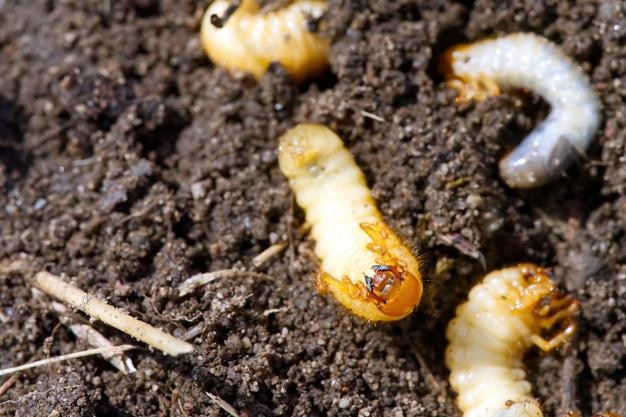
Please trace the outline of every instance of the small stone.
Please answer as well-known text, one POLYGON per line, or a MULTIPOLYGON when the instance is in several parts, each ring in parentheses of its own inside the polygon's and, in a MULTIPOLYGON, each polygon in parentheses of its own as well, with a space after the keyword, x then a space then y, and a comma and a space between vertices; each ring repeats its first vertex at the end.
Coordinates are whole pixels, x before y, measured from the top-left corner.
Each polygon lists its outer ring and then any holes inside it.
POLYGON ((339 401, 338 405, 340 409, 345 409, 349 407, 350 407, 351 401, 352 400, 348 397, 342 397, 339 401))

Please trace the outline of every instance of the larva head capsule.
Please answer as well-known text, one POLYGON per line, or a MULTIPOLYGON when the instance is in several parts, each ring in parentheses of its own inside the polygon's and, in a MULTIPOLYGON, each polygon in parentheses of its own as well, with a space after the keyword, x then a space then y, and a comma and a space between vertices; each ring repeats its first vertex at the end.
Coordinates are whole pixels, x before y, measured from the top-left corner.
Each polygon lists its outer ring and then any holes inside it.
POLYGON ((415 306, 416 301, 421 295, 421 286, 415 276, 404 270, 396 266, 390 265, 372 265, 372 275, 365 275, 364 282, 368 292, 367 297, 375 303, 380 311, 388 316, 397 317, 403 317, 410 313, 415 306))
MULTIPOLYGON (((371 321, 393 321, 402 319, 411 313, 420 302, 422 294, 422 286, 421 277, 412 274, 406 270, 391 270, 370 275, 365 274, 362 282, 354 282, 344 275, 343 279, 338 279, 321 271, 316 285, 321 292, 331 292, 341 304, 356 315, 371 321)), ((381 267, 377 263, 374 267, 381 267)))
POLYGON ((386 225, 377 222, 375 223, 361 223, 360 227, 369 237, 371 241, 367 246, 368 251, 372 252, 376 257, 377 263, 371 266, 370 271, 365 272, 363 285, 366 291, 365 297, 369 302, 374 304, 379 313, 387 320, 396 320, 404 317, 412 312, 416 305, 420 302, 423 288, 419 268, 412 255, 386 225), (400 259, 408 260, 412 265, 410 266, 400 259))

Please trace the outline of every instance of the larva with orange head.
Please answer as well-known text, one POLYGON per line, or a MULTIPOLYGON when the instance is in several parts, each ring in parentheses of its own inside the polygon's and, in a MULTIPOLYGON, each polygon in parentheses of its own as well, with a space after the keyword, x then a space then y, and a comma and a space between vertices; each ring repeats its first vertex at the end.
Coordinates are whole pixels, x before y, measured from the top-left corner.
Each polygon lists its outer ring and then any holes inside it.
POLYGON ((315 252, 322 262, 318 285, 333 294, 344 306, 357 315, 370 321, 389 321, 401 319, 411 313, 419 303, 422 293, 422 283, 419 261, 385 223, 370 193, 363 174, 339 137, 331 130, 321 125, 301 124, 290 130, 281 137, 279 143, 279 167, 287 178, 298 203, 305 210, 307 222, 312 226, 312 235, 316 242, 315 252))
POLYGON ((571 317, 577 314, 579 307, 576 300, 559 292, 545 270, 532 264, 523 264, 492 272, 470 291, 469 300, 457 308, 456 317, 450 322, 446 334, 450 344, 446 352, 446 363, 450 371, 450 383, 458 395, 458 404, 465 417, 544 417, 539 404, 532 396, 530 384, 526 381, 523 366, 523 355, 533 344, 545 351, 555 349, 570 339, 577 327, 571 317), (553 333, 551 339, 544 339, 541 334, 546 331, 553 333))
POLYGON ((326 1, 316 0, 298 0, 281 9, 262 14, 256 0, 241 0, 240 4, 234 5, 229 0, 216 0, 208 8, 203 19, 201 29, 201 38, 204 49, 214 63, 231 71, 242 71, 254 75, 257 79, 261 78, 271 63, 279 62, 296 82, 319 74, 325 70, 328 64, 329 40, 319 35, 316 27, 326 10, 327 6, 326 1), (225 18, 225 24, 220 21, 221 17, 225 18))
POLYGON ((523 140, 521 144, 500 161, 500 173, 505 182, 512 188, 529 188, 543 185, 563 173, 578 155, 583 155, 595 135, 601 120, 599 101, 582 71, 555 45, 544 38, 530 33, 517 33, 503 37, 455 47, 445 53, 440 62, 440 69, 449 79, 448 84, 459 92, 458 100, 483 100, 489 96, 498 94, 501 89, 525 88, 537 92, 552 106, 550 115, 523 140))

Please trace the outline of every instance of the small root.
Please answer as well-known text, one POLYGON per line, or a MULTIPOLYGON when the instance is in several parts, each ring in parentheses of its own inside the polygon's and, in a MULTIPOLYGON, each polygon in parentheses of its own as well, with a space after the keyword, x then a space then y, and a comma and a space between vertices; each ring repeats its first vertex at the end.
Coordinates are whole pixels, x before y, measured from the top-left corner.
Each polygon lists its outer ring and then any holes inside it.
POLYGON ((283 251, 287 246, 287 244, 283 242, 272 245, 253 258, 252 261, 253 267, 260 268, 273 259, 283 251))
MULTIPOLYGON (((92 327, 86 324, 78 323, 70 317, 70 313, 64 305, 56 302, 52 302, 51 307, 55 312, 59 314, 59 319, 79 340, 83 340, 94 348, 99 348, 114 347, 113 343, 109 341, 106 337, 92 327)), ((134 373, 136 369, 131 359, 124 355, 103 355, 103 358, 110 362, 116 368, 125 374, 134 373)))
POLYGON ((207 392, 207 394, 213 403, 219 407, 232 417, 240 417, 240 415, 238 411, 231 405, 227 402, 218 396, 207 392))
POLYGON ((34 285, 46 293, 83 312, 137 339, 146 343, 152 347, 172 356, 193 352, 193 346, 150 325, 133 317, 121 310, 93 297, 76 287, 45 271, 41 271, 34 276, 34 285))
POLYGON ((22 371, 55 363, 73 359, 96 355, 118 355, 125 351, 138 348, 137 346, 131 345, 120 345, 118 346, 90 349, 40 360, 17 366, 0 370, 0 376, 7 375, 22 371))
POLYGON ((274 278, 268 275, 261 273, 249 271, 232 269, 224 269, 226 270, 221 270, 198 274, 187 279, 178 286, 178 295, 180 299, 194 292, 200 288, 218 279, 241 278, 250 277, 263 280, 274 281, 274 278))
POLYGON ((266 310, 263 312, 263 316, 267 317, 273 314, 285 312, 290 310, 291 306, 284 306, 286 307, 275 308, 266 310))
POLYGON ((1 385, 0 386, 0 396, 1 396, 6 393, 17 380, 19 375, 15 374, 14 374, 6 381, 1 385))

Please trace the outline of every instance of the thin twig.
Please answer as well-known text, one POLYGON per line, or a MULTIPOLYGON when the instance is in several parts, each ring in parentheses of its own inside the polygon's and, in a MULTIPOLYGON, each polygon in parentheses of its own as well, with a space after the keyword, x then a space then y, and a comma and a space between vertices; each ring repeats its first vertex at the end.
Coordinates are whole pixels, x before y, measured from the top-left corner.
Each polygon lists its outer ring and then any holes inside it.
POLYGON ((18 378, 18 374, 14 374, 6 381, 0 386, 0 396, 7 392, 10 387, 16 382, 18 378))
POLYGON ((260 268, 279 254, 287 247, 287 244, 283 242, 272 245, 256 256, 252 259, 252 263, 256 268, 260 268))
POLYGON ((256 272, 232 269, 221 270, 194 275, 183 282, 178 286, 178 296, 183 297, 194 292, 199 288, 218 279, 229 278, 242 278, 249 277, 266 280, 273 281, 273 277, 268 275, 256 272))
POLYGON ((188 341, 196 337, 201 334, 204 330, 206 326, 204 322, 202 322, 189 329, 186 333, 184 333, 181 337, 182 340, 188 341))
POLYGON ((284 306, 286 307, 275 308, 266 310, 263 312, 263 316, 267 317, 272 314, 280 313, 285 312, 290 310, 291 306, 284 306))
POLYGON ((25 370, 50 364, 78 358, 96 355, 108 354, 110 355, 119 354, 125 351, 138 348, 137 346, 131 345, 120 345, 111 347, 90 349, 73 353, 40 360, 17 366, 0 370, 0 376, 2 376, 25 370))
POLYGON ((227 402, 218 396, 207 392, 206 394, 208 395, 212 402, 221 408, 227 413, 233 417, 240 417, 240 415, 238 411, 232 406, 227 402))
POLYGON ((38 142, 38 146, 40 146, 49 140, 62 133, 71 126, 74 122, 70 120, 65 122, 50 129, 40 137, 38 142))
POLYGON ((435 377, 423 356, 420 353, 418 348, 412 339, 408 335, 406 327, 406 323, 401 326, 402 333, 405 340, 409 345, 413 354, 419 365, 421 371, 426 381, 434 388, 436 392, 445 395, 447 394, 435 377))
POLYGON ((362 111, 360 112, 363 117, 369 118, 379 122, 386 123, 386 120, 383 118, 373 113, 368 112, 364 110, 360 110, 362 111))
POLYGON ((26 264, 24 260, 16 260, 14 261, 4 260, 0 262, 0 273, 4 274, 8 274, 16 272, 21 272, 26 268, 26 264))
MULTIPOLYGON (((113 343, 108 340, 105 336, 87 324, 77 323, 69 317, 69 311, 62 303, 52 302, 50 307, 59 314, 59 319, 77 338, 85 341, 94 348, 113 347, 113 343)), ((103 355, 103 357, 124 374, 135 373, 136 369, 131 359, 124 355, 103 355)))
POLYGON ((101 321, 146 343, 152 347, 170 355, 175 356, 193 351, 193 346, 131 316, 123 311, 104 302, 89 296, 88 294, 57 277, 45 271, 41 271, 34 276, 34 284, 43 291, 59 299, 65 303, 101 321))

